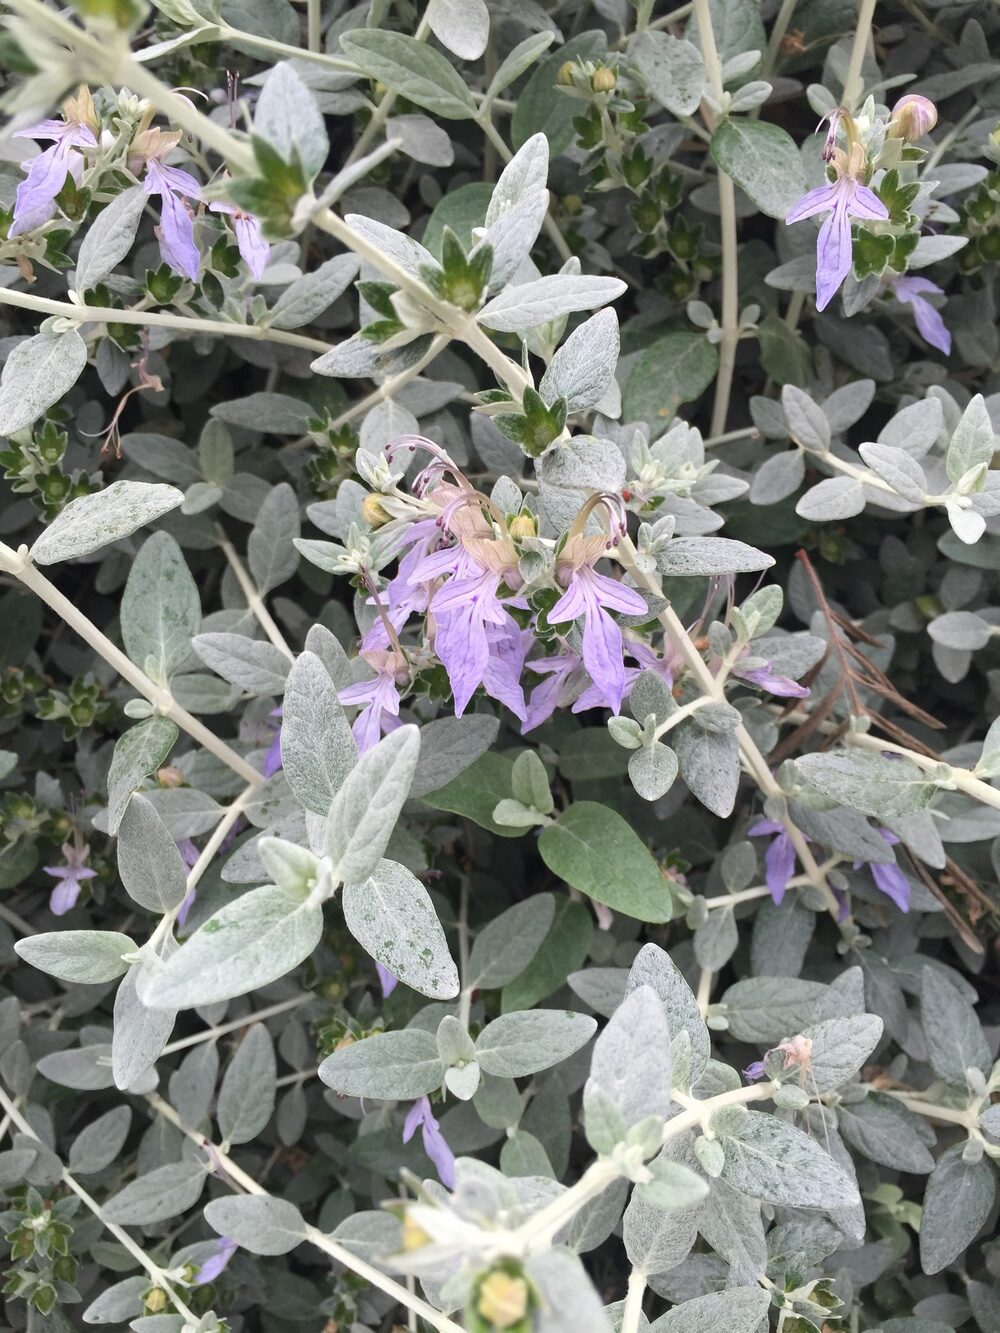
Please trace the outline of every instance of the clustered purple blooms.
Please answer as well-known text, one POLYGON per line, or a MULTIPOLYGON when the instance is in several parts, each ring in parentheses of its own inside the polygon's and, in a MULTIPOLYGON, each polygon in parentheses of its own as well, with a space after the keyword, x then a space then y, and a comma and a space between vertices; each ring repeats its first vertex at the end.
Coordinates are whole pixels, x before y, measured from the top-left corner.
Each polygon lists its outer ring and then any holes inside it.
POLYGON ((8 233, 11 237, 33 230, 51 219, 57 211, 56 198, 65 185, 67 174, 78 184, 83 174, 84 160, 78 149, 85 147, 96 148, 97 142, 90 127, 79 121, 68 119, 62 121, 46 120, 16 132, 14 136, 36 140, 52 140, 52 145, 21 164, 27 174, 17 187, 12 223, 8 233))
MULTIPOLYGON (((784 824, 775 820, 763 819, 756 822, 748 831, 748 837, 771 836, 772 840, 765 853, 765 880, 774 902, 780 905, 796 868, 796 853, 788 830, 784 824)), ((867 864, 877 888, 888 897, 904 912, 909 911, 910 885, 904 873, 895 862, 866 862, 859 860, 854 863, 854 870, 867 864)), ((878 828, 879 834, 890 847, 899 844, 899 837, 887 829, 878 828)))
POLYGON ((449 1189, 453 1189, 455 1184, 455 1156, 441 1132, 439 1123, 433 1114, 428 1096, 424 1096, 413 1103, 405 1119, 402 1136, 403 1142, 408 1144, 419 1126, 425 1152, 435 1166, 442 1184, 449 1189))
MULTIPOLYGON (((161 215, 158 233, 161 255, 171 269, 193 281, 197 281, 201 256, 194 238, 194 216, 188 201, 203 202, 201 187, 195 178, 182 169, 164 164, 154 153, 163 151, 164 145, 169 146, 169 137, 156 141, 146 161, 146 172, 143 184, 146 194, 159 196, 161 203, 161 215)), ((251 275, 258 279, 263 273, 269 258, 270 246, 263 236, 257 219, 230 204, 220 201, 209 204, 210 211, 231 216, 239 252, 251 275)))
MULTIPOLYGON (((46 120, 15 133, 16 137, 52 141, 52 145, 21 164, 27 175, 17 188, 10 233, 13 237, 41 226, 57 213, 56 199, 69 174, 79 185, 85 163, 80 149, 98 147, 88 116, 93 121, 93 102, 86 87, 64 105, 64 120, 46 120)), ((146 195, 160 198, 160 224, 157 231, 162 258, 172 270, 192 281, 197 281, 201 257, 194 238, 194 216, 189 202, 202 203, 201 185, 188 171, 166 164, 162 159, 176 146, 178 135, 153 129, 141 131, 133 143, 130 164, 135 171, 146 168, 142 184, 146 195)), ((262 235, 259 220, 235 206, 221 201, 209 205, 210 211, 230 216, 240 254, 251 276, 259 280, 268 262, 270 247, 262 235)))
MULTIPOLYGON (((626 634, 612 613, 643 618, 649 611, 645 598, 634 588, 598 569, 599 562, 613 554, 626 520, 620 496, 596 495, 586 503, 555 554, 554 579, 560 594, 542 621, 525 597, 515 536, 522 518, 507 522, 487 498, 476 492, 442 449, 424 437, 404 436, 388 447, 388 455, 419 448, 431 454, 431 461, 411 483, 412 499, 397 492, 392 495, 393 513, 379 539, 399 556, 396 574, 381 591, 369 576, 364 576, 378 614, 362 641, 360 654, 375 674, 338 692, 342 703, 361 707, 351 729, 362 753, 398 725, 402 694, 421 665, 422 646, 416 649, 412 665, 398 638, 414 615, 424 619, 428 644, 449 677, 456 715, 462 715, 478 687, 511 711, 527 733, 547 720, 558 707, 571 706, 574 712, 601 707, 617 712, 642 670, 655 671, 672 689, 676 662, 669 652, 626 634), (524 672, 542 678, 525 698, 524 672), (587 532, 590 517, 604 519, 605 531, 587 532), (533 655, 542 639, 545 655, 533 655)), ((748 658, 745 667, 737 662, 732 674, 774 694, 802 698, 809 692, 758 658, 756 666, 748 658)))
POLYGON ((86 865, 89 855, 89 847, 85 844, 76 844, 67 841, 61 848, 66 863, 62 866, 44 867, 45 873, 60 881, 52 891, 49 900, 50 911, 55 915, 60 916, 66 914, 75 906, 81 892, 84 882, 96 877, 96 871, 86 865))

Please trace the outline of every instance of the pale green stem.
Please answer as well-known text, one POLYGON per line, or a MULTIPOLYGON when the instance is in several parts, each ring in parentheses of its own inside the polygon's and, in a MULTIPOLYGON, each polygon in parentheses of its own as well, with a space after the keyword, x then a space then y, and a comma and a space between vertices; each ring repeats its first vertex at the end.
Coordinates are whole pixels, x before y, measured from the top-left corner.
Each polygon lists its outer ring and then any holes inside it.
MULTIPOLYGON (((349 166, 363 156, 372 140, 382 131, 398 96, 396 90, 388 89, 383 96, 367 125, 362 132, 347 159, 345 165, 349 166)), ((416 41, 424 41, 429 33, 430 28, 426 13, 421 19, 414 36, 416 41)))
MULTIPOLYGON (((724 701, 721 688, 672 607, 668 604, 658 616, 672 646, 679 652, 687 667, 704 693, 724 701)), ((765 797, 784 798, 784 794, 756 743, 743 724, 734 729, 743 765, 765 797)), ((803 834, 789 818, 783 816, 782 821, 806 875, 821 894, 828 909, 835 921, 840 917, 840 906, 803 834)), ((659 597, 663 597, 662 585, 658 576, 638 568, 634 544, 626 535, 618 546, 618 558, 637 582, 659 597)))
MULTIPOLYGON (((424 370, 451 341, 450 335, 440 334, 433 338, 426 351, 419 360, 396 375, 387 379, 375 390, 353 404, 332 421, 331 429, 336 430, 356 419, 367 414, 371 409, 392 396, 424 370)), ((289 443, 286 448, 289 452, 299 450, 312 442, 312 436, 305 435, 289 443)))
MULTIPOLYGON (((530 1218, 512 1234, 512 1244, 519 1254, 547 1248, 558 1233, 590 1200, 599 1196, 621 1173, 609 1158, 598 1158, 584 1172, 576 1183, 530 1218)), ((770 1081, 738 1088, 696 1103, 664 1124, 661 1142, 665 1144, 669 1140, 700 1125, 722 1107, 771 1098, 775 1086, 770 1081)), ((675 1092, 674 1099, 684 1104, 688 1101, 675 1092)))
MULTIPOLYGON (((717 177, 720 214, 720 235, 722 255, 721 337, 719 343, 719 365, 716 381, 710 434, 717 437, 724 432, 728 413, 739 333, 739 307, 737 241, 737 225, 734 183, 729 175, 720 169, 717 177)), ((694 0, 694 11, 697 21, 699 41, 709 86, 717 100, 721 101, 724 90, 722 66, 715 39, 709 0, 694 0)), ((715 130, 715 116, 703 106, 703 117, 710 130, 715 130)))
POLYGON ((696 1001, 703 1018, 706 1015, 711 1004, 711 990, 714 977, 714 973, 711 969, 703 967, 700 972, 696 996, 696 1001))
POLYGON ((147 699, 158 713, 168 718, 250 784, 259 786, 265 779, 252 765, 177 703, 167 689, 156 684, 127 657, 67 598, 30 562, 26 547, 16 551, 0 543, 0 569, 13 575, 61 617, 64 622, 99 654, 129 684, 147 699))
POLYGON ((654 0, 636 0, 636 32, 641 33, 649 26, 654 0))
POLYGON ((958 790, 983 804, 1000 810, 1000 791, 989 783, 977 777, 970 770, 949 766, 946 761, 920 754, 905 747, 869 734, 849 730, 843 736, 844 744, 850 747, 880 752, 890 752, 904 757, 923 771, 932 774, 943 766, 947 771, 947 781, 958 790))
POLYGON ((24 936, 33 935, 39 933, 36 928, 29 923, 5 904, 0 903, 0 918, 24 936))
POLYGON ((472 991, 468 984, 470 947, 468 918, 469 896, 469 888, 468 875, 462 874, 458 922, 459 970, 462 986, 459 998, 458 1018, 463 1027, 468 1030, 471 1009, 472 991))
POLYGON ((307 0, 307 49, 312 54, 320 53, 321 37, 321 28, 322 6, 321 0, 307 0))
MULTIPOLYGON (((391 1297, 407 1309, 412 1310, 440 1333, 464 1333, 459 1325, 374 1266, 318 1229, 307 1224, 304 1229, 304 1239, 391 1297)), ((229 1156, 197 1131, 185 1126, 175 1109, 156 1093, 147 1094, 147 1100, 155 1110, 206 1152, 211 1160, 217 1163, 231 1182, 249 1194, 269 1198, 268 1193, 229 1156)))
POLYGON ((235 549, 221 528, 216 528, 216 534, 218 542, 234 574, 247 601, 248 607, 264 631, 271 643, 291 661, 295 661, 295 655, 268 610, 253 580, 246 569, 235 549))
POLYGON ((759 437, 759 433, 756 427, 752 426, 730 431, 717 436, 711 436, 704 440, 704 446, 708 448, 735 442, 759 437))
POLYGON ((658 18, 652 20, 648 25, 649 29, 662 29, 683 21, 689 17, 693 11, 694 3, 687 3, 658 18))
POLYGON ((937 165, 954 142, 960 135, 975 119, 981 110, 977 101, 935 145, 921 168, 922 175, 926 177, 937 165))
POLYGON ((657 741, 676 726, 689 718, 700 709, 717 701, 717 695, 703 695, 680 707, 656 727, 655 734, 657 741))
POLYGON ((446 335, 437 335, 431 342, 423 356, 414 364, 383 382, 375 391, 353 404, 336 418, 332 424, 332 429, 337 429, 355 419, 366 414, 369 410, 394 394, 422 372, 440 353, 448 344, 450 338, 446 335))
POLYGON ((626 1298, 622 1314, 620 1333, 639 1333, 642 1322, 642 1304, 646 1286, 646 1279, 643 1271, 634 1267, 629 1275, 626 1298))
POLYGON ((805 305, 806 293, 799 291, 791 293, 787 310, 783 322, 788 329, 794 332, 801 317, 805 305))
MULTIPOLYGON (((62 1181, 84 1204, 99 1221, 107 1232, 135 1259, 157 1287, 162 1289, 171 1301, 178 1313, 194 1328, 198 1323, 198 1318, 182 1298, 164 1272, 134 1240, 128 1232, 106 1218, 100 1205, 78 1182, 64 1165, 61 1175, 62 1181)), ((41 1142, 38 1135, 2 1087, 0 1087, 0 1103, 12 1123, 25 1135, 34 1141, 41 1142)))
POLYGON ((929 1103, 917 1095, 891 1089, 877 1089, 882 1093, 898 1101, 909 1110, 924 1117, 946 1123, 959 1125, 971 1132, 975 1127, 977 1116, 970 1108, 961 1109, 947 1107, 929 1103))
POLYGON ((161 1055, 165 1056, 208 1041, 215 1041, 224 1036, 277 1016, 310 1003, 313 997, 310 993, 282 1001, 228 1022, 208 1028, 201 1032, 170 1043, 162 1049, 161 1055))
MULTIPOLYGON (((708 910, 723 909, 735 906, 747 901, 756 900, 770 896, 770 890, 767 885, 751 887, 735 893, 716 896, 705 900, 708 910)), ((809 880, 806 876, 797 877, 799 883, 808 884, 809 880)), ((794 887, 797 879, 791 879, 786 887, 794 887)))
POLYGON ((122 324, 183 330, 195 334, 243 338, 259 341, 268 341, 306 349, 318 353, 331 351, 331 344, 291 332, 254 325, 243 325, 228 321, 206 319, 169 313, 89 306, 81 303, 58 301, 0 287, 0 305, 13 306, 60 317, 79 323, 122 324))
POLYGON ((760 78, 767 81, 775 67, 781 44, 788 30, 798 0, 782 0, 779 10, 774 22, 762 64, 760 78))
MULTIPOLYGON (((316 34, 316 47, 301 47, 222 24, 201 30, 192 45, 208 45, 229 42, 236 43, 257 54, 304 61, 321 65, 343 73, 361 75, 361 70, 353 62, 342 56, 334 56, 319 49, 318 30, 316 34)), ((135 52, 135 59, 142 64, 147 64, 170 53, 154 47, 135 52)), ((314 0, 307 0, 307 20, 310 24, 310 44, 312 40, 311 18, 314 0)), ((318 20, 319 2, 315 4, 318 20)))
POLYGON ((865 56, 871 39, 873 18, 877 0, 858 0, 858 15, 856 28, 843 90, 843 104, 851 111, 855 111, 862 100, 864 89, 862 72, 865 56))

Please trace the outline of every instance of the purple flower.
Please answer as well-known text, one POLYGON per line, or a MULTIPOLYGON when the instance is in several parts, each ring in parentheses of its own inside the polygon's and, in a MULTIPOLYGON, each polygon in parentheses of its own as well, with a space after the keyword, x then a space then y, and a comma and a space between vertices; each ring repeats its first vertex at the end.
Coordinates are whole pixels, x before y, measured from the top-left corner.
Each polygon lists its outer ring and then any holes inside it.
POLYGON ((200 852, 196 844, 189 838, 180 839, 176 844, 177 848, 181 855, 182 859, 190 871, 199 860, 200 852))
MULTIPOLYGON (((853 139, 853 123, 846 115, 843 120, 848 129, 850 147, 848 152, 832 147, 829 139, 827 156, 836 175, 836 180, 810 191, 795 204, 785 217, 786 224, 791 224, 820 213, 830 212, 820 230, 817 242, 817 269, 816 284, 817 310, 822 311, 829 303, 850 271, 852 263, 852 220, 885 221, 889 216, 887 208, 873 191, 861 183, 859 178, 864 168, 864 153, 859 143, 853 139)), ((837 129, 835 121, 831 134, 837 129)))
POLYGON ((582 647, 583 662, 605 705, 618 714, 626 686, 621 629, 609 614, 610 610, 637 616, 647 610, 647 604, 639 593, 612 578, 597 573, 593 566, 606 552, 608 543, 604 537, 587 537, 572 533, 563 549, 557 568, 557 577, 567 590, 547 615, 548 622, 555 625, 583 618, 582 647))
POLYGON ((14 133, 14 137, 54 140, 51 146, 21 164, 27 174, 25 179, 18 185, 9 235, 14 236, 35 229, 53 217, 57 210, 55 201, 69 173, 78 184, 81 179, 84 165, 83 155, 73 150, 79 147, 96 147, 96 140, 88 119, 92 121, 93 105, 88 92, 84 98, 82 89, 81 94, 65 103, 63 121, 47 120, 14 133))
POLYGON ((449 1189, 453 1189, 455 1184, 455 1157, 440 1131, 440 1127, 432 1112, 430 1102, 427 1096, 423 1096, 412 1105, 405 1119, 402 1137, 404 1143, 409 1143, 419 1126, 421 1130, 424 1149, 436 1168, 441 1182, 449 1189))
POLYGON ((773 900, 777 904, 781 903, 789 883, 795 872, 796 855, 788 830, 783 823, 775 820, 763 819, 754 824, 747 832, 750 837, 773 835, 772 840, 765 854, 765 879, 773 900))
POLYGON ((898 301, 909 304, 912 308, 917 329, 926 342, 947 356, 951 353, 952 339, 940 313, 921 293, 943 294, 943 289, 928 279, 908 276, 899 276, 890 281, 889 288, 898 301))
POLYGON ((192 175, 178 168, 165 165, 154 157, 148 157, 144 189, 149 196, 159 195, 161 202, 161 219, 158 234, 161 255, 170 268, 193 281, 197 280, 200 261, 200 254, 194 240, 194 222, 192 213, 186 203, 186 199, 201 200, 201 187, 192 175))
POLYGON ((672 689, 674 682, 673 660, 668 650, 663 657, 656 653, 652 647, 636 639, 631 639, 625 644, 626 652, 638 662, 643 669, 652 671, 661 677, 668 689, 672 689))
MULTIPOLYGON (((868 865, 877 888, 892 900, 901 911, 908 912, 910 897, 910 884, 894 858, 891 862, 885 863, 856 861, 853 868, 858 869, 864 864, 868 865)), ((878 832, 887 844, 893 846, 899 843, 900 839, 888 829, 879 827, 878 832)))
POLYGON ((506 629, 510 618, 501 599, 500 589, 506 573, 510 579, 515 580, 516 557, 508 543, 482 541, 477 544, 477 553, 483 557, 483 563, 466 551, 455 576, 447 581, 431 598, 430 610, 435 619, 434 648, 448 675, 452 688, 456 715, 461 716, 474 692, 485 680, 492 656, 500 640, 491 637, 491 629, 506 629), (504 567, 504 557, 509 554, 510 570, 504 567))
POLYGON ((378 960, 374 960, 377 973, 382 993, 383 999, 387 999, 398 983, 398 978, 386 968, 378 961, 378 960))
MULTIPOLYGON (((190 871, 196 865, 200 855, 200 851, 194 842, 189 837, 178 841, 176 845, 186 866, 190 871)), ((197 889, 192 887, 181 903, 177 912, 177 922, 183 927, 196 899, 197 889)))
POLYGON ((223 1235, 215 1244, 215 1251, 211 1254, 198 1266, 193 1281, 193 1285, 203 1285, 213 1281, 222 1273, 237 1248, 236 1242, 223 1235))
POLYGON ((96 872, 85 865, 89 855, 89 846, 66 842, 61 849, 67 864, 60 866, 43 868, 45 873, 60 881, 51 893, 48 906, 54 915, 60 916, 69 912, 76 904, 84 882, 96 876, 96 872))
MULTIPOLYGON (((262 765, 262 772, 265 778, 271 777, 282 768, 281 740, 281 727, 280 720, 270 745, 265 754, 262 765)), ((272 710, 269 715, 275 718, 281 719, 283 715, 283 709, 279 706, 272 710)))
POLYGON ((810 690, 788 677, 776 672, 770 662, 766 662, 761 666, 749 669, 740 666, 739 659, 732 669, 732 675, 777 697, 804 698, 810 695, 810 690))
POLYGON ((220 201, 209 204, 210 211, 232 216, 234 230, 240 255, 252 277, 257 279, 261 277, 268 263, 270 248, 268 243, 263 237, 258 219, 233 205, 220 201))
POLYGON ((758 1060, 747 1066, 742 1072, 743 1077, 746 1081, 751 1082, 758 1081, 766 1077, 766 1072, 763 1060, 758 1060))
POLYGON ((376 745, 384 732, 397 728, 401 701, 397 685, 409 683, 409 668, 401 653, 391 649, 362 651, 361 656, 377 673, 374 677, 357 683, 339 691, 338 696, 342 703, 350 705, 364 704, 365 706, 355 719, 351 728, 361 754, 376 745))
POLYGON ((524 667, 526 654, 533 641, 531 630, 521 630, 511 615, 506 615, 504 624, 499 627, 488 627, 487 632, 489 655, 482 683, 487 694, 508 708, 524 724, 527 714, 523 690, 520 680, 524 667))
POLYGON ((574 684, 578 684, 583 672, 582 658, 571 650, 528 663, 530 670, 546 677, 531 693, 521 734, 529 732, 549 719, 560 704, 574 697, 574 684), (574 675, 579 679, 574 682, 574 675))

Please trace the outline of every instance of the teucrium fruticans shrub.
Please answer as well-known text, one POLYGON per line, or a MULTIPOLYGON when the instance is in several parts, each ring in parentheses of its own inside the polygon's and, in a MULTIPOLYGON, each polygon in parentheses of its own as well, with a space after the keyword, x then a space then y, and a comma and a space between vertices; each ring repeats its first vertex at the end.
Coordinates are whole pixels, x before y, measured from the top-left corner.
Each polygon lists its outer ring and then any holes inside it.
POLYGON ((7 0, 8 134, 0 168, 2 531, 0 734, 0 1172, 7 1251, 4 1327, 35 1330, 103 1325, 152 1333, 311 1329, 736 1333, 1000 1328, 996 950, 1000 756, 994 640, 1000 629, 996 270, 1000 239, 1000 17, 983 7, 700 0, 676 10, 644 0, 207 4, 7 0))

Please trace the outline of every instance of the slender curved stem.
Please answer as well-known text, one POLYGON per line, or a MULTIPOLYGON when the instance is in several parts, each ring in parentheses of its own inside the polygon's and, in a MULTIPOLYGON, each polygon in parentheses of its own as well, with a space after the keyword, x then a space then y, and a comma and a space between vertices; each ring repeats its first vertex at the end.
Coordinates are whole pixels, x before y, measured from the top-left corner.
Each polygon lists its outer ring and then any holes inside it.
POLYGON ((232 544, 220 527, 217 531, 218 543, 226 558, 247 601, 248 607, 264 631, 271 643, 291 661, 295 661, 295 656, 267 608, 254 582, 232 544))
POLYGON ((82 303, 58 301, 0 287, 0 304, 22 308, 83 323, 108 324, 122 324, 173 329, 199 334, 274 342, 321 353, 331 351, 331 344, 292 332, 255 325, 244 325, 229 321, 213 320, 164 312, 145 311, 88 306, 82 303))
MULTIPOLYGON (((719 168, 718 185, 722 257, 721 336, 719 344, 719 367, 716 380, 710 435, 719 436, 724 432, 728 413, 739 333, 738 263, 737 256, 737 225, 734 183, 729 175, 719 168)), ((694 12, 697 22, 698 36, 709 85, 716 101, 721 102, 724 90, 722 66, 714 34, 709 0, 694 0, 694 12)), ((716 116, 703 106, 703 116, 709 129, 715 131, 716 116)))
MULTIPOLYGON (((214 1041, 229 1034, 308 1004, 313 998, 310 993, 282 1001, 219 1025, 207 1028, 203 1031, 170 1043, 162 1049, 161 1056, 166 1056, 202 1043, 206 1041, 214 1041)), ((298 1075, 293 1075, 291 1081, 298 1081, 298 1075)))
POLYGON ((639 1333, 640 1326, 642 1321, 642 1304, 646 1286, 646 1276, 639 1268, 633 1268, 628 1279, 627 1293, 623 1311, 620 1333, 639 1333))
MULTIPOLYGON (((177 1311, 193 1327, 197 1326, 199 1320, 177 1291, 169 1278, 127 1231, 106 1218, 100 1205, 79 1183, 64 1165, 61 1177, 63 1182, 85 1205, 100 1222, 105 1229, 140 1265, 154 1284, 165 1292, 177 1311)), ((0 1103, 10 1121, 26 1136, 37 1142, 41 1141, 33 1128, 4 1090, 0 1086, 0 1103)))
POLYGON ((761 79, 767 80, 775 67, 782 42, 787 32, 798 0, 782 0, 779 10, 774 22, 763 61, 760 75, 761 79))
MULTIPOLYGON (((374 1266, 315 1227, 306 1224, 303 1237, 342 1265, 370 1282, 406 1308, 415 1312, 440 1333, 464 1333, 459 1325, 374 1266)), ((146 1098, 154 1110, 183 1132, 190 1140, 207 1151, 209 1157, 229 1180, 247 1193, 267 1198, 269 1193, 235 1163, 230 1156, 195 1130, 186 1127, 174 1108, 156 1093, 149 1093, 146 1098)))
POLYGON ((864 90, 862 72, 864 60, 872 34, 872 23, 877 0, 859 0, 857 23, 843 90, 843 103, 850 110, 855 110, 862 97, 864 90))
MULTIPOLYGON (((668 605, 658 616, 669 640, 705 694, 721 698, 721 688, 672 607, 668 605)), ((830 914, 840 924, 841 907, 803 834, 786 815, 781 820, 806 875, 822 896, 830 914)), ((735 731, 743 765, 765 797, 783 798, 784 794, 756 743, 742 723, 735 731)), ((617 553, 619 559, 637 582, 658 597, 663 598, 662 585, 658 576, 641 569, 636 560, 636 550, 630 538, 626 535, 620 542, 617 553)))
POLYGON ((178 704, 168 690, 154 682, 120 650, 67 598, 29 561, 26 550, 17 552, 0 543, 0 568, 13 575, 60 616, 63 621, 92 647, 129 684, 147 699, 160 714, 168 718, 254 787, 264 783, 264 776, 245 759, 178 704))

